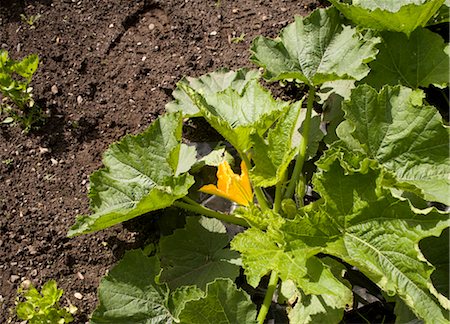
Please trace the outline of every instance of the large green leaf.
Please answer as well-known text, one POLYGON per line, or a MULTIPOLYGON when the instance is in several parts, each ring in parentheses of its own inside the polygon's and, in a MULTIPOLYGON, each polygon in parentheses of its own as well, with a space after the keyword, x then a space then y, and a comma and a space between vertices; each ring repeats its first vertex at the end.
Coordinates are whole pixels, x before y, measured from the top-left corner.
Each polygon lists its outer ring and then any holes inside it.
POLYGON ((229 278, 233 280, 239 275, 239 266, 231 262, 238 259, 240 254, 225 247, 230 243, 225 227, 219 220, 202 217, 188 217, 185 228, 176 230, 173 235, 161 238, 160 243, 160 257, 163 270, 160 279, 162 282, 166 282, 171 289, 183 286, 195 285, 204 290, 207 283, 214 281, 217 278, 229 278))
POLYGON ((307 253, 320 247, 320 252, 335 256, 356 267, 390 295, 398 295, 412 310, 420 318, 432 323, 447 323, 449 300, 436 292, 430 279, 433 268, 429 263, 425 262, 419 250, 419 241, 425 237, 437 236, 450 224, 448 216, 433 209, 423 210, 420 215, 413 212, 408 201, 401 201, 391 196, 390 191, 381 187, 384 177, 383 170, 378 167, 376 162, 365 159, 357 163, 356 159, 343 160, 341 152, 337 149, 331 149, 318 163, 319 171, 315 176, 313 182, 315 190, 321 195, 322 199, 304 208, 296 219, 286 222, 282 228, 291 246, 307 253))
POLYGON ((408 35, 419 26, 425 26, 428 21, 434 16, 444 2, 444 0, 400 0, 396 1, 388 0, 354 0, 352 4, 345 3, 339 0, 330 0, 346 17, 361 26, 378 30, 387 30, 391 31, 402 32, 408 35))
MULTIPOLYGON (((207 101, 208 96, 224 90, 229 87, 230 87, 240 93, 248 82, 254 79, 258 79, 260 75, 257 70, 249 70, 244 68, 236 71, 229 71, 225 69, 203 75, 198 78, 187 77, 182 79, 180 82, 186 84, 203 95, 207 101)), ((201 116, 200 112, 197 107, 186 93, 179 87, 177 87, 172 94, 175 99, 167 104, 165 108, 169 112, 174 112, 181 111, 184 117, 190 117, 201 116)))
MULTIPOLYGON (((168 114, 159 118, 143 133, 135 136, 126 136, 119 142, 111 145, 105 153, 103 158, 104 168, 92 174, 90 178, 91 189, 89 194, 94 214, 87 216, 80 216, 67 235, 72 236, 95 231, 108 227, 155 210, 170 206, 176 200, 188 194, 189 187, 194 183, 193 177, 186 173, 178 175, 176 173, 179 168, 179 160, 182 122, 181 113, 168 114)), ((188 153, 183 149, 182 154, 188 153)), ((180 169, 187 169, 186 165, 180 169)))
POLYGON ((261 278, 272 271, 276 271, 282 280, 292 280, 306 294, 322 295, 321 294, 340 296, 338 297, 342 302, 341 307, 343 308, 347 303, 351 303, 352 297, 351 291, 334 276, 329 267, 313 256, 320 248, 313 248, 308 251, 296 249, 290 249, 277 242, 277 238, 267 233, 255 228, 251 228, 235 236, 231 243, 231 247, 241 253, 242 261, 248 283, 255 288, 259 283, 261 278))
POLYGON ((276 126, 268 131, 267 139, 258 134, 252 134, 253 149, 252 159, 255 165, 250 171, 250 176, 254 186, 259 186, 266 187, 275 185, 284 175, 289 164, 295 156, 297 152, 297 147, 294 143, 293 140, 298 132, 299 125, 298 125, 301 109, 301 102, 291 106, 287 112, 278 120, 276 126))
POLYGON ((350 101, 344 102, 343 107, 347 121, 341 124, 338 129, 339 137, 354 146, 356 141, 361 149, 365 151, 368 156, 375 159, 388 169, 395 173, 397 180, 411 184, 422 190, 424 197, 428 200, 450 204, 450 180, 448 176, 450 172, 449 128, 443 125, 442 118, 438 111, 432 106, 422 106, 422 100, 420 93, 404 87, 385 87, 379 93, 368 85, 361 85, 352 92, 350 101), (351 135, 346 131, 344 129, 351 129, 351 135))
MULTIPOLYGON (((268 187, 274 185, 282 179, 290 163, 294 158, 298 152, 298 147, 303 139, 302 134, 303 125, 306 115, 306 110, 301 108, 302 102, 298 102, 290 107, 288 111, 278 120, 274 128, 269 130, 266 138, 257 134, 253 134, 251 138, 253 143, 252 159, 255 165, 250 172, 251 179, 254 186, 268 187)), ((324 135, 320 128, 320 115, 313 113, 310 126, 310 130, 307 149, 307 159, 312 157, 317 153, 318 146, 324 135)))
POLYGON ((316 10, 306 18, 296 17, 294 22, 282 30, 279 39, 273 40, 260 36, 255 39, 252 46, 252 61, 265 68, 265 77, 271 81, 290 79, 295 79, 313 86, 319 85, 327 81, 342 79, 353 79, 360 80, 368 74, 369 69, 366 63, 374 59, 377 52, 375 45, 380 41, 378 37, 373 37, 371 31, 360 32, 349 26, 343 25, 338 11, 334 8, 316 10))
POLYGON ((209 95, 207 100, 198 92, 183 83, 179 85, 189 96, 199 109, 203 117, 228 141, 237 149, 243 153, 251 147, 251 134, 257 132, 262 135, 289 106, 288 102, 279 101, 274 99, 269 92, 262 87, 257 80, 250 80, 240 92, 230 87, 221 92, 209 95))
POLYGON ((206 288, 206 292, 202 299, 188 301, 180 315, 180 322, 184 324, 215 324, 219 323, 224 324, 249 323, 247 324, 256 323, 256 310, 255 306, 251 301, 249 296, 243 291, 235 286, 231 280, 227 279, 220 279, 208 284, 206 288))
POLYGON ((418 28, 411 34, 409 38, 404 34, 400 33, 386 32, 382 33, 383 42, 380 46, 380 50, 376 60, 369 64, 371 70, 369 74, 362 82, 369 84, 380 90, 386 84, 393 85, 401 84, 412 88, 427 87, 431 84, 441 87, 445 87, 449 81, 449 47, 439 35, 423 28, 418 28))
POLYGON ((160 271, 159 262, 156 257, 146 257, 141 250, 128 251, 123 258, 108 274, 101 282, 98 291, 99 305, 92 316, 91 323, 95 324, 100 323, 166 323, 170 323, 173 318, 167 306, 169 295, 167 288, 156 283, 155 278, 160 271))

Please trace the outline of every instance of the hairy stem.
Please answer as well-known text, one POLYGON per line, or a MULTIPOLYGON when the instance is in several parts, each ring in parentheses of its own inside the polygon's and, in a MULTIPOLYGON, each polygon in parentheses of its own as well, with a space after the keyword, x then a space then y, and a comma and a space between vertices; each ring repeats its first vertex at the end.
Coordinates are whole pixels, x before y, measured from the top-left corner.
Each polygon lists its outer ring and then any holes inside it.
POLYGON ((274 271, 271 272, 269 283, 264 299, 263 303, 259 311, 257 318, 257 320, 259 324, 263 324, 271 304, 273 295, 276 289, 278 281, 278 273, 274 271))
MULTIPOLYGON (((315 97, 315 88, 311 86, 308 93, 307 108, 306 116, 304 121, 303 126, 302 140, 299 147, 299 150, 294 168, 289 184, 284 196, 286 198, 291 198, 293 195, 301 174, 306 157, 306 153, 308 144, 310 128, 313 105, 315 97)), ((300 198, 303 199, 303 197, 300 198)))
MULTIPOLYGON (((259 204, 260 206, 263 211, 269 209, 265 196, 261 188, 259 187, 254 186, 254 188, 253 188, 259 204)), ((248 170, 252 169, 251 168, 251 164, 249 159, 246 154, 242 153, 240 155, 242 160, 243 160, 246 165, 248 170)))
POLYGON ((243 219, 232 215, 221 213, 205 207, 195 202, 195 204, 182 202, 180 201, 175 201, 173 204, 174 206, 190 211, 209 217, 215 218, 225 222, 246 227, 249 227, 249 224, 243 219))
POLYGON ((281 180, 276 184, 275 191, 275 197, 274 201, 273 210, 274 212, 278 213, 281 207, 281 205, 283 194, 283 190, 284 184, 286 180, 286 173, 285 171, 281 177, 281 180))

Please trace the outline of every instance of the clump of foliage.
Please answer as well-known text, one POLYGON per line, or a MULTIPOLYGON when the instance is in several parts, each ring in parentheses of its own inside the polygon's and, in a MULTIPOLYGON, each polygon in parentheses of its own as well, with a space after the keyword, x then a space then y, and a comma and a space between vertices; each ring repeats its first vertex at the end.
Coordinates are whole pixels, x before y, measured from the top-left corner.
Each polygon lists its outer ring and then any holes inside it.
POLYGON ((72 305, 62 308, 59 304, 59 300, 63 294, 63 290, 57 288, 56 281, 51 280, 43 285, 40 292, 34 287, 32 285, 26 288, 20 287, 19 290, 20 297, 26 301, 19 302, 16 308, 16 312, 19 319, 28 321, 31 324, 58 324, 69 323, 73 321, 73 315, 78 309, 72 305))
POLYGON ((184 78, 173 93, 175 100, 166 106, 168 113, 160 117, 142 134, 125 137, 106 151, 103 161, 105 167, 90 176, 90 197, 93 214, 79 217, 68 236, 94 232, 150 212, 173 206, 189 212, 184 227, 162 236, 153 256, 147 256, 141 250, 129 251, 101 282, 99 289, 99 305, 92 317, 92 323, 140 323, 150 321, 154 323, 263 323, 273 302, 284 306, 290 323, 339 323, 346 312, 357 306, 355 284, 347 273, 356 269, 380 289, 384 300, 395 303, 396 322, 403 323, 419 319, 429 323, 447 323, 449 319, 448 265, 441 257, 448 254, 449 214, 435 207, 436 203, 450 206, 450 168, 449 131, 438 110, 424 100, 428 86, 447 87, 449 71, 449 47, 440 36, 424 27, 429 19, 434 20, 444 0, 397 1, 332 2, 337 6, 316 10, 306 18, 298 17, 273 40, 259 35, 252 43, 252 61, 264 69, 263 78, 270 82, 288 83, 307 94, 301 101, 278 101, 259 83, 261 76, 257 70, 219 71, 196 78, 184 78), (203 117, 228 143, 200 156, 195 146, 182 143, 183 119, 203 117), (224 212, 210 208, 201 198, 206 192, 233 202, 237 208, 224 212), (249 287, 265 289, 265 295, 258 310, 248 295, 249 287), (201 170, 217 166, 217 184, 203 180, 201 170), (230 145, 240 161, 240 174, 233 172, 230 145), (240 289, 234 283, 242 268, 248 285, 240 289), (239 233, 235 235, 226 230, 224 223, 236 225, 239 233), (272 300, 277 289, 278 300, 272 300))
POLYGON ((10 58, 6 50, 0 50, 0 92, 2 96, 0 104, 0 116, 4 116, 2 123, 8 123, 17 122, 23 127, 25 132, 30 131, 32 127, 43 121, 44 115, 39 106, 35 103, 30 85, 33 75, 38 68, 39 60, 38 56, 34 54, 28 56, 19 61, 16 61, 10 58))

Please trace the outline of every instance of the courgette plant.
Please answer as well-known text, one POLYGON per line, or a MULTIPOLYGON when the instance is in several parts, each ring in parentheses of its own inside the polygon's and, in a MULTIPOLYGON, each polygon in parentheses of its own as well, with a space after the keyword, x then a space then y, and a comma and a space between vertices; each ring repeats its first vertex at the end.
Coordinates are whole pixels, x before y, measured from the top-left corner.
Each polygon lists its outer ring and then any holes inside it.
POLYGON ((418 318, 428 323, 447 323, 449 318, 448 278, 442 256, 448 253, 446 236, 440 234, 449 227, 448 214, 433 205, 450 205, 450 184, 449 131, 437 109, 426 102, 424 91, 430 86, 447 87, 449 71, 449 48, 442 38, 425 27, 430 20, 448 23, 448 17, 439 16, 444 0, 332 2, 336 7, 316 10, 307 17, 298 17, 273 40, 259 35, 253 42, 251 60, 264 70, 263 76, 256 70, 221 71, 181 80, 173 94, 175 100, 166 106, 167 113, 159 118, 142 134, 127 136, 107 149, 103 158, 104 168, 91 175, 89 192, 93 214, 78 217, 68 236, 94 232, 150 212, 172 206, 188 211, 185 227, 161 237, 155 253, 149 257, 140 250, 129 251, 101 282, 99 289, 99 305, 92 316, 92 323, 264 323, 271 303, 284 304, 291 323, 338 323, 354 303, 351 283, 345 275, 350 266, 355 267, 383 291, 385 298, 395 302, 396 321, 401 324, 418 318), (226 140, 227 144, 200 157, 195 146, 182 143, 183 120, 202 117, 226 140), (301 101, 277 101, 260 83, 261 77, 270 82, 290 83, 306 94, 301 101), (248 286, 265 288, 265 298, 257 308, 246 292, 234 283, 242 268, 248 286), (233 201, 237 208, 229 212, 216 210, 203 203, 198 191, 233 201), (198 171, 206 167, 217 167, 217 183, 205 183, 198 171), (223 223, 238 225, 238 235, 228 234, 223 223), (230 154, 240 161, 240 172, 232 171, 230 154), (315 201, 309 201, 312 190, 321 197, 315 201), (260 282, 267 275, 267 285, 260 282))

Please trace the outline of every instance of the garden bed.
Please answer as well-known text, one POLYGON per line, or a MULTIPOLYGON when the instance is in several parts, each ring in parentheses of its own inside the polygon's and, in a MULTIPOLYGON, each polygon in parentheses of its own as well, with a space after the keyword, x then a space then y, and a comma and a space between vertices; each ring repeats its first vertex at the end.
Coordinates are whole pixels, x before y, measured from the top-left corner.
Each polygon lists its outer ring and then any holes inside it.
MULTIPOLYGON (((249 65, 249 46, 252 39, 258 34, 273 37, 297 15, 306 15, 319 5, 320 1, 260 1, 246 0, 232 1, 194 0, 144 1, 104 0, 86 1, 54 0, 22 1, 2 0, 0 6, 0 45, 16 60, 32 53, 38 54, 41 62, 32 83, 35 99, 49 116, 45 125, 27 135, 22 133, 19 127, 0 126, 0 322, 7 322, 11 318, 18 286, 24 279, 30 279, 37 287, 54 278, 65 292, 64 296, 79 309, 75 322, 80 323, 87 321, 97 302, 96 291, 100 279, 113 264, 120 259, 126 249, 142 246, 152 228, 152 224, 144 218, 92 234, 70 239, 65 236, 78 214, 88 213, 87 185, 89 174, 101 166, 101 156, 108 145, 126 134, 142 132, 163 110, 177 81, 184 75, 198 76, 222 67, 237 68, 249 65), (22 15, 29 18, 40 16, 31 26, 23 21, 22 15)), ((205 132, 192 126, 192 133, 205 132)))

